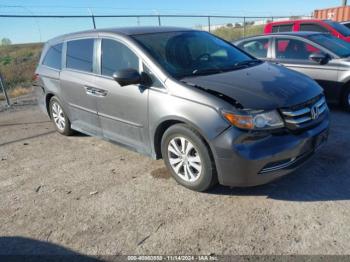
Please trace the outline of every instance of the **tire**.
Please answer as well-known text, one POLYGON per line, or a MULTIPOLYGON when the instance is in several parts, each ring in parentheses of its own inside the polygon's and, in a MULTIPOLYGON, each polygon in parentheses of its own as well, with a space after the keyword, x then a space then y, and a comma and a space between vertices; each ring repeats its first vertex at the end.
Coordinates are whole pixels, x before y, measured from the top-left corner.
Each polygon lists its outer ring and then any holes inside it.
POLYGON ((57 131, 61 134, 67 136, 73 135, 75 133, 74 132, 71 128, 71 124, 62 106, 62 104, 58 98, 54 96, 55 97, 52 97, 50 101, 49 106, 50 117, 57 131))
POLYGON ((345 91, 342 98, 342 105, 345 110, 350 111, 350 87, 348 87, 345 91))
POLYGON ((161 143, 161 150, 164 161, 170 173, 178 183, 189 189, 201 192, 206 191, 212 187, 217 183, 217 177, 215 165, 210 153, 210 150, 200 135, 195 130, 184 124, 176 124, 167 129, 163 135, 161 143))

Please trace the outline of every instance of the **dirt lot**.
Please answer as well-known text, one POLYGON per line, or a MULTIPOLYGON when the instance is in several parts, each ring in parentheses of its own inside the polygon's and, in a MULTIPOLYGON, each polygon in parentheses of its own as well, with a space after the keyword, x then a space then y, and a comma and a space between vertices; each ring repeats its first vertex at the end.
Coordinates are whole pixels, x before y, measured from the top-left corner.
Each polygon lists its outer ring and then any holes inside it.
POLYGON ((301 170, 269 185, 247 189, 233 189, 219 186, 208 193, 194 193, 176 184, 165 171, 162 161, 156 161, 112 144, 92 137, 81 135, 66 137, 57 134, 46 116, 34 105, 27 101, 11 109, 0 111, 0 254, 20 253, 24 254, 67 253, 72 251, 90 255, 125 254, 350 254, 350 115, 337 109, 332 109, 332 128, 329 143, 301 170))

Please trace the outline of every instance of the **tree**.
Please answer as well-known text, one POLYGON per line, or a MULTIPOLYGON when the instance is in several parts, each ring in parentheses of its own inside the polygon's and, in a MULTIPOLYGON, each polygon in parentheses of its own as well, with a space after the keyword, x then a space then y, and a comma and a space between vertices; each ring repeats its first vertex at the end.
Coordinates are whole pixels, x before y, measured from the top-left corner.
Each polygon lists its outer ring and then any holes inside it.
POLYGON ((11 41, 9 38, 2 38, 1 43, 1 45, 11 45, 12 42, 11 41))

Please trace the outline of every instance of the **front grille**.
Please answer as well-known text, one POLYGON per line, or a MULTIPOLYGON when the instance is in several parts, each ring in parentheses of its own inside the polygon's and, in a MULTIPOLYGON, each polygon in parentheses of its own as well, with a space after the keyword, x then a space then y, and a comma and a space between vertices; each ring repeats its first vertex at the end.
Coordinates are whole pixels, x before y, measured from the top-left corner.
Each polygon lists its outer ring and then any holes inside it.
POLYGON ((323 119, 324 115, 328 108, 324 97, 323 95, 312 99, 302 104, 298 105, 288 108, 283 108, 280 110, 281 112, 287 127, 292 130, 308 128, 309 127, 317 124, 323 119))

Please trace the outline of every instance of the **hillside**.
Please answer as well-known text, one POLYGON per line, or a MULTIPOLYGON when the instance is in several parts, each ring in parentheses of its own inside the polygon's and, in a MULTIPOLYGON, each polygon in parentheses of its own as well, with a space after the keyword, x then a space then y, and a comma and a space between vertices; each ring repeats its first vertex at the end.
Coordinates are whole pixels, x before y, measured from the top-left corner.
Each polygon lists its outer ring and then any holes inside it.
POLYGON ((0 46, 0 72, 4 78, 6 87, 10 90, 15 88, 22 87, 30 87, 32 78, 37 64, 40 57, 41 52, 43 44, 41 43, 34 43, 32 44, 20 44, 12 45, 0 46))

